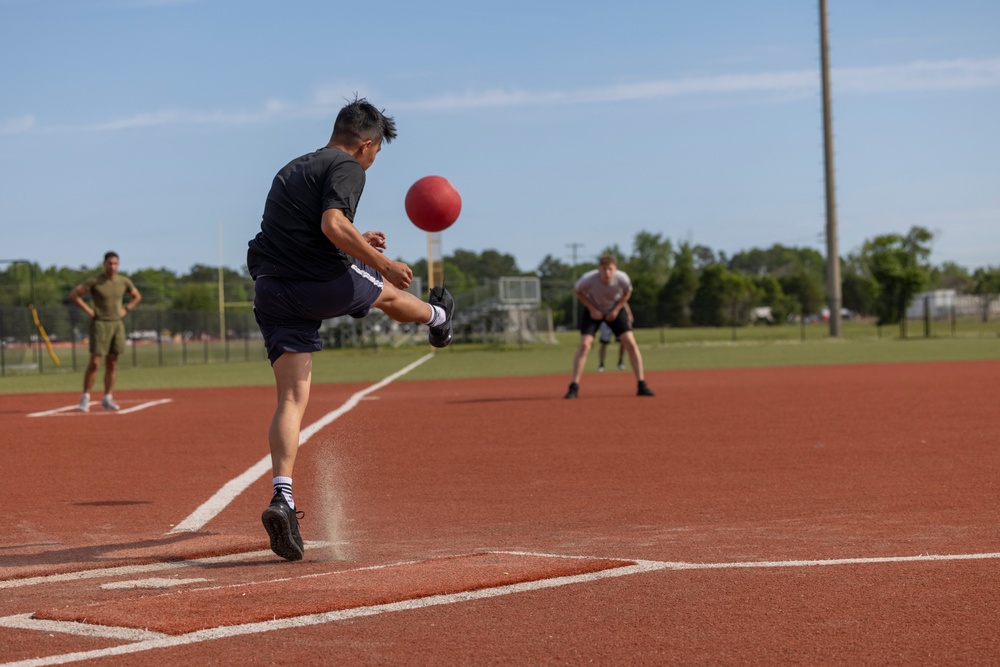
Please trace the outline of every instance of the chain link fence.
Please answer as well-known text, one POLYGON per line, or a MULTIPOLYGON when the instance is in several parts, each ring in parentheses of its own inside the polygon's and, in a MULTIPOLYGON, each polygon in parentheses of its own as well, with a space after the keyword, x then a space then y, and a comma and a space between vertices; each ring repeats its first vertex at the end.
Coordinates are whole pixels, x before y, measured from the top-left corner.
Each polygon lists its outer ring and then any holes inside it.
MULTIPOLYGON (((119 359, 120 364, 136 366, 155 366, 218 363, 266 358, 262 339, 251 311, 246 308, 227 310, 223 318, 218 311, 181 311, 141 307, 124 319, 127 337, 127 350, 119 359)), ((0 375, 54 372, 60 370, 83 370, 89 359, 89 321, 85 314, 74 306, 37 307, 38 320, 48 337, 48 345, 35 323, 30 308, 22 306, 0 306, 0 375)))

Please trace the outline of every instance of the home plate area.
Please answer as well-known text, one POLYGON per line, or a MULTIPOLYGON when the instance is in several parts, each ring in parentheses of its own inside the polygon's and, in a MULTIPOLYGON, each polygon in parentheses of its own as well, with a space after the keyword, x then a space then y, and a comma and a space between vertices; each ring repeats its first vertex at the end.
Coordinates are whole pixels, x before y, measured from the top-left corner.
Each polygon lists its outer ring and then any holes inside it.
POLYGON ((454 602, 485 596, 473 594, 487 589, 494 596, 517 592, 520 584, 546 582, 541 588, 575 582, 572 578, 619 570, 621 575, 633 573, 638 561, 595 558, 575 558, 549 555, 506 552, 486 552, 341 571, 315 573, 272 580, 188 589, 100 603, 38 610, 32 616, 36 620, 71 622, 108 627, 140 629, 170 635, 179 635, 226 626, 252 624, 341 611, 367 609, 371 613, 394 610, 392 605, 419 600, 426 601, 413 607, 454 602))
POLYGON ((172 402, 172 398, 156 399, 115 399, 120 406, 120 410, 106 410, 101 407, 101 400, 98 396, 97 400, 92 400, 89 412, 79 412, 77 404, 26 414, 30 417, 74 416, 83 417, 122 415, 136 412, 172 402))

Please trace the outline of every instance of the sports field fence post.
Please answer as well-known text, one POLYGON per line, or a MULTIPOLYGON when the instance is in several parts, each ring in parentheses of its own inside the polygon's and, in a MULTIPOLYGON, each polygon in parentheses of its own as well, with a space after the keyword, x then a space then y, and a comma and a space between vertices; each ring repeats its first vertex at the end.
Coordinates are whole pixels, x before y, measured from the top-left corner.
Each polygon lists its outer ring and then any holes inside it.
POLYGON ((158 352, 158 365, 162 367, 163 365, 163 347, 162 334, 163 330, 162 323, 162 310, 158 309, 156 319, 156 333, 158 352))
POLYGON ((931 326, 930 303, 930 296, 926 294, 923 298, 924 312, 924 326, 925 338, 930 338, 931 334, 931 326))
POLYGON ((202 325, 204 348, 203 346, 204 363, 207 364, 209 360, 209 346, 208 323, 208 315, 207 311, 202 311, 203 319, 202 325))
POLYGON ((0 305, 0 377, 5 376, 5 359, 6 337, 4 325, 4 314, 5 308, 0 305))

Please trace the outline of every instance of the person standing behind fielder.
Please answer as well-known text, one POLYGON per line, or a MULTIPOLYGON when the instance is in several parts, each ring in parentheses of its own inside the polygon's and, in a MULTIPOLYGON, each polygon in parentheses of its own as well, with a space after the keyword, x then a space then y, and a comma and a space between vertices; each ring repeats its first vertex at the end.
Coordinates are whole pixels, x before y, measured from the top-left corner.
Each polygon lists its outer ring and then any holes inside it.
POLYGON ((69 294, 69 300, 85 312, 90 319, 89 334, 90 361, 84 373, 83 392, 77 410, 88 413, 90 406, 90 391, 95 381, 101 358, 105 356, 104 393, 101 406, 107 410, 117 410, 121 407, 116 403, 112 395, 115 382, 118 356, 125 352, 126 334, 122 318, 132 311, 143 297, 130 279, 118 273, 119 257, 116 252, 110 251, 104 255, 104 272, 76 286, 69 294), (89 306, 82 297, 89 292, 94 306, 89 306), (131 297, 128 305, 123 305, 123 298, 126 293, 131 297))
POLYGON ((343 107, 336 118, 331 139, 325 147, 291 161, 275 176, 265 203, 260 232, 249 243, 247 264, 255 283, 254 314, 264 338, 277 389, 277 403, 268 434, 273 473, 271 502, 260 516, 274 553, 287 560, 302 560, 304 552, 292 490, 292 477, 303 415, 307 406, 311 383, 312 353, 323 348, 318 330, 323 320, 345 315, 362 318, 374 307, 398 322, 427 323, 429 344, 442 349, 452 341, 453 298, 442 286, 431 289, 428 303, 405 291, 413 277, 408 265, 385 258, 386 236, 381 231, 358 232, 353 223, 367 174, 383 144, 396 138, 395 122, 361 97, 343 107))
POLYGON ((584 307, 580 317, 581 340, 574 359, 572 382, 564 399, 578 399, 579 384, 587 358, 594 341, 594 335, 602 322, 606 322, 628 355, 638 383, 637 396, 655 396, 654 392, 648 388, 644 379, 642 360, 625 307, 632 291, 630 278, 625 272, 617 270, 615 257, 608 255, 599 258, 599 268, 585 273, 575 284, 575 294, 584 307))
MULTIPOLYGON (((599 359, 598 372, 604 372, 605 368, 606 352, 611 340, 612 334, 610 327, 606 321, 602 321, 599 327, 599 340, 600 344, 599 351, 599 359)), ((625 366, 623 362, 624 356, 624 348, 619 344, 619 352, 617 366, 618 370, 625 370, 625 366)), ((635 322, 630 309, 628 303, 626 303, 625 308, 630 324, 635 322)))

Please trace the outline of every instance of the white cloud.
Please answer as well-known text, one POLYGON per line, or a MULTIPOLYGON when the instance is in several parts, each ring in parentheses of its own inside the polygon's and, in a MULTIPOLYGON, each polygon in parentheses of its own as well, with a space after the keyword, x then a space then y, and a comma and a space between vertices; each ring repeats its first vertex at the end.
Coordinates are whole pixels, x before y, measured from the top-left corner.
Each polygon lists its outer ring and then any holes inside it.
MULTIPOLYGON (((395 109, 409 109, 429 111, 458 111, 508 107, 583 105, 659 99, 757 95, 772 96, 777 102, 819 93, 819 73, 816 69, 742 74, 734 74, 647 81, 579 89, 537 91, 496 89, 450 93, 423 99, 393 101, 387 105, 395 109)), ((832 73, 834 94, 877 94, 913 91, 956 91, 1000 86, 1000 58, 979 60, 963 59, 931 62, 921 61, 900 65, 836 69, 832 73)), ((324 115, 341 106, 346 99, 366 95, 361 90, 345 95, 345 88, 325 87, 314 90, 311 99, 297 105, 277 99, 268 99, 259 110, 246 112, 165 110, 138 114, 91 125, 83 129, 99 131, 186 124, 240 125, 265 122, 283 118, 324 115)), ((0 134, 10 134, 37 129, 35 117, 23 116, 0 123, 0 134)))
POLYGON ((933 62, 918 61, 906 65, 843 69, 834 71, 832 85, 843 92, 866 93, 913 91, 962 90, 1000 86, 1000 58, 987 60, 973 60, 963 59, 933 62))
MULTIPOLYGON (((569 91, 530 92, 522 90, 493 90, 444 95, 410 102, 395 102, 392 107, 426 110, 458 110, 518 106, 563 105, 588 104, 713 95, 758 94, 781 94, 782 98, 817 93, 819 89, 819 72, 814 70, 734 75, 722 75, 642 82, 569 91)), ((1000 58, 987 60, 958 60, 935 62, 920 61, 903 65, 834 69, 831 76, 834 93, 878 93, 912 91, 956 90, 1000 86, 1000 58)))
POLYGON ((194 112, 179 110, 166 110, 155 112, 138 114, 88 126, 86 129, 98 131, 108 131, 146 127, 186 124, 215 124, 231 126, 265 122, 288 114, 294 110, 284 103, 277 100, 268 100, 261 110, 248 112, 194 112))
POLYGON ((35 127, 36 123, 36 117, 29 115, 22 116, 8 119, 0 120, 0 135, 16 134, 29 131, 35 127))

